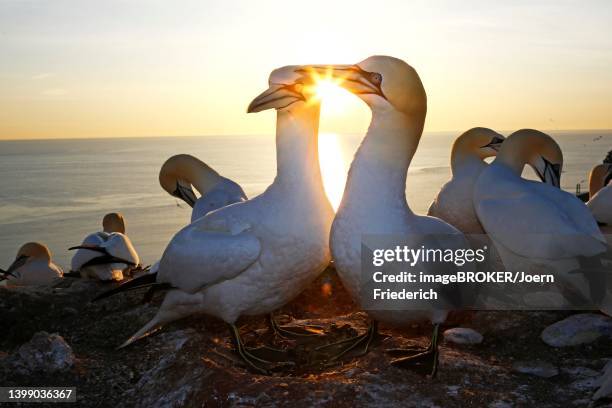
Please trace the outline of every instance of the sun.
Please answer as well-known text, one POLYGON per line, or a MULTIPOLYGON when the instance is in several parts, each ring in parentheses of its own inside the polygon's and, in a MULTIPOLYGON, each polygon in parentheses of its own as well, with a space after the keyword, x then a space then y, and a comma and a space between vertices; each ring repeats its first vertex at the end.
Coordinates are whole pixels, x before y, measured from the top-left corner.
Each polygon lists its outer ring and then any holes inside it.
POLYGON ((315 91, 317 99, 321 100, 323 107, 327 113, 339 113, 352 103, 353 99, 353 95, 339 85, 341 81, 335 80, 329 77, 320 77, 316 79, 315 91))

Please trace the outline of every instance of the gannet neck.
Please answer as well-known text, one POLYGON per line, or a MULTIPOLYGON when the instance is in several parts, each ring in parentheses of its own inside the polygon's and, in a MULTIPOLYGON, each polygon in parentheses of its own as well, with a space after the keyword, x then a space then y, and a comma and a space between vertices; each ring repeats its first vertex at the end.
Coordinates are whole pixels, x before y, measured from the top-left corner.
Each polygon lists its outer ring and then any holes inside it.
POLYGON ((473 150, 463 149, 452 150, 451 157, 451 174, 455 175, 463 169, 481 169, 487 166, 486 164, 476 151, 475 153, 473 150))
POLYGON ((373 110, 372 120, 367 132, 356 154, 350 169, 341 206, 345 206, 365 199, 388 200, 406 205, 405 194, 407 170, 418 146, 424 123, 424 117, 410 117, 402 113, 390 110, 384 111, 373 110))
POLYGON ((295 189, 295 185, 318 186, 323 187, 318 154, 318 130, 320 106, 318 104, 291 110, 282 110, 277 112, 276 141, 277 163, 277 173, 274 183, 275 185, 290 186, 295 189))
POLYGON ((180 155, 174 156, 165 163, 160 172, 160 178, 165 177, 171 178, 169 185, 174 186, 178 180, 183 180, 189 183, 203 196, 208 192, 218 183, 224 178, 205 163, 198 159, 190 155, 184 154, 180 155))

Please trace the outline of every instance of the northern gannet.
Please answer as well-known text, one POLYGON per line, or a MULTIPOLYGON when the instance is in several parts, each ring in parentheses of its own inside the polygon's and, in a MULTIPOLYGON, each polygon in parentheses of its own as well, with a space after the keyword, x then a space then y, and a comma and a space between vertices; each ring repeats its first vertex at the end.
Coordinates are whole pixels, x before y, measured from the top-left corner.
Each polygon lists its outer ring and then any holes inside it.
POLYGON ((228 323, 239 354, 248 365, 257 371, 265 372, 265 361, 253 355, 244 345, 235 322, 240 316, 268 314, 284 305, 296 296, 322 272, 330 262, 329 235, 334 212, 324 191, 318 157, 318 129, 320 106, 307 82, 311 79, 296 72, 297 67, 286 67, 273 71, 269 79, 270 88, 251 102, 247 112, 256 112, 273 108, 277 110, 276 138, 277 160, 277 174, 272 184, 260 195, 252 199, 221 208, 200 218, 177 233, 167 247, 160 261, 157 273, 143 276, 124 285, 125 289, 150 281, 169 290, 156 316, 121 346, 124 347, 156 331, 164 324, 195 314, 207 314, 219 318, 228 323))
POLYGON ((83 241, 81 245, 70 248, 77 250, 71 261, 71 273, 79 273, 81 277, 86 278, 98 279, 104 281, 116 281, 123 280, 125 274, 140 263, 140 259, 129 238, 125 233, 125 219, 120 213, 109 213, 103 217, 103 231, 90 234, 83 241))
POLYGON ((442 219, 466 234, 485 234, 475 212, 473 202, 473 195, 474 185, 479 175, 488 165, 483 159, 496 155, 504 139, 502 135, 488 128, 476 127, 465 132, 455 140, 451 152, 451 178, 441 189, 429 208, 428 215, 442 219))
POLYGON ((173 196, 181 199, 193 208, 191 218, 192 222, 209 212, 234 203, 248 200, 242 188, 235 182, 221 175, 202 161, 188 154, 180 154, 170 157, 163 165, 159 174, 159 182, 163 189, 173 196), (197 198, 193 190, 192 185, 198 192, 201 198, 197 198))
POLYGON ((14 261, 5 271, 0 269, 0 282, 5 285, 18 286, 43 285, 51 284, 55 280, 63 277, 63 270, 52 261, 52 254, 46 245, 36 242, 30 242, 25 244, 20 248, 14 261))
MULTIPOLYGON (((574 273, 580 270, 601 269, 601 261, 596 258, 607 252, 607 244, 599 229, 593 216, 581 200, 559 188, 563 158, 561 150, 553 138, 541 132, 530 129, 523 129, 514 133, 506 139, 494 161, 482 172, 475 185, 474 198, 476 212, 486 232, 494 243, 508 271, 541 272, 542 268, 554 274, 556 284, 570 287, 575 290, 579 288, 604 291, 597 296, 605 296, 605 285, 592 284, 589 279, 600 279, 594 275, 574 273), (525 164, 530 164, 543 182, 522 179, 521 175, 525 164)), ((582 289, 581 296, 590 297, 582 289)))
POLYGON ((589 178, 589 200, 587 204, 593 215, 599 224, 603 233, 608 234, 612 234, 612 163, 603 163, 594 167, 590 173, 589 178))
MULTIPOLYGON (((372 110, 371 123, 351 165, 342 199, 332 226, 330 244, 336 269, 344 285, 356 301, 360 300, 362 258, 361 254, 362 238, 364 234, 398 235, 416 241, 422 241, 425 235, 447 236, 446 248, 456 247, 467 248, 469 244, 458 229, 435 217, 415 215, 409 207, 405 196, 407 171, 422 134, 427 109, 426 92, 416 71, 402 60, 385 56, 374 56, 354 65, 310 66, 319 74, 331 76, 339 80, 339 85, 360 97, 372 110)), ((377 330, 377 321, 398 326, 405 326, 417 321, 429 320, 435 325, 430 346, 422 350, 396 350, 393 354, 408 355, 391 361, 396 366, 407 366, 425 361, 430 365, 430 373, 434 376, 437 370, 438 354, 439 325, 446 320, 447 310, 367 310, 373 322, 365 334, 354 339, 336 358, 361 344, 366 352, 377 330)), ((419 262, 416 267, 435 273, 430 266, 419 262)))

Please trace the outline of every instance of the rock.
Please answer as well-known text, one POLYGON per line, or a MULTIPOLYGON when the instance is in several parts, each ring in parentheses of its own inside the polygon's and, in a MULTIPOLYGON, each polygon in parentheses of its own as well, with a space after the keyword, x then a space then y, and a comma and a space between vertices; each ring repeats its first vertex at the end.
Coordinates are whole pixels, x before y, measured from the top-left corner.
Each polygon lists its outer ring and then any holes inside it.
POLYGON ((458 327, 449 329, 444 332, 444 337, 445 341, 449 341, 456 344, 480 344, 483 340, 483 336, 475 330, 468 328, 464 328, 458 327))
POLYGON ((513 406, 512 404, 506 401, 500 400, 490 403, 488 407, 491 408, 512 408, 513 406))
POLYGON ((533 375, 544 378, 548 378, 553 377, 559 374, 559 370, 555 366, 550 363, 541 361, 517 361, 512 365, 513 370, 520 373, 533 375))
POLYGON ((595 385, 599 388, 595 393, 591 399, 596 400, 612 397, 612 361, 609 361, 604 368, 602 376, 598 378, 595 385))
POLYGON ((30 341, 20 346, 18 350, 8 357, 8 362, 9 366, 21 374, 44 373, 55 373, 69 370, 74 366, 75 358, 73 351, 63 338, 56 333, 50 334, 43 331, 35 334, 30 341))
POLYGON ((584 314, 576 314, 553 324, 544 329, 541 335, 542 340, 547 344, 554 347, 563 347, 580 345, 592 342, 603 336, 607 336, 612 338, 612 319, 603 315, 597 314, 586 313, 584 314))

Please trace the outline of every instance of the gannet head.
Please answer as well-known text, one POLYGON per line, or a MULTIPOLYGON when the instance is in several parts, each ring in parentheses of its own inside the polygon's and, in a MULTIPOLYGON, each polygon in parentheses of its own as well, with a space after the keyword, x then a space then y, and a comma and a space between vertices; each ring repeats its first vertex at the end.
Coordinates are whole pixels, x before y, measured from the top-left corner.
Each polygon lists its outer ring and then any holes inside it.
POLYGON ((589 193, 591 197, 597 193, 601 189, 607 185, 612 182, 612 164, 605 163, 594 166, 589 175, 589 193))
POLYGON ((509 165, 520 173, 525 164, 529 164, 543 182, 560 188, 560 180, 563 162, 563 154, 557 142, 550 136, 542 132, 531 129, 521 129, 508 137, 502 145, 496 159, 501 161, 509 165))
POLYGON ((191 155, 184 154, 180 154, 171 157, 162 165, 159 175, 159 182, 163 189, 173 196, 185 201, 189 206, 193 207, 197 200, 195 193, 192 188, 195 179, 209 173, 208 170, 213 171, 207 165, 191 155))
POLYGON ((318 75, 335 79, 339 85, 360 97, 374 111, 394 110, 409 116, 425 116, 427 107, 426 93, 419 76, 415 69, 402 60, 388 56, 372 56, 354 65, 330 65, 326 66, 316 65, 305 67, 305 71, 312 70, 318 75))
POLYGON ((452 150, 451 157, 463 154, 470 154, 475 155, 481 159, 484 159, 488 157, 496 156, 501 146, 505 139, 504 136, 488 128, 476 127, 465 132, 456 139, 453 145, 452 150))
POLYGON ((115 232, 119 232, 125 235, 126 229, 126 225, 123 215, 120 213, 109 213, 104 216, 102 223, 103 227, 103 231, 109 233, 115 232))
POLYGON ((51 253, 46 245, 36 242, 28 242, 21 247, 18 251, 15 259, 6 271, 6 275, 10 275, 15 276, 14 271, 34 260, 43 260, 49 262, 51 261, 51 253))
POLYGON ((270 74, 269 81, 269 88, 254 99, 250 104, 247 111, 249 113, 259 112, 264 110, 273 108, 279 111, 287 111, 302 107, 315 100, 315 96, 314 79, 305 73, 301 66, 286 66, 275 70, 270 74))

